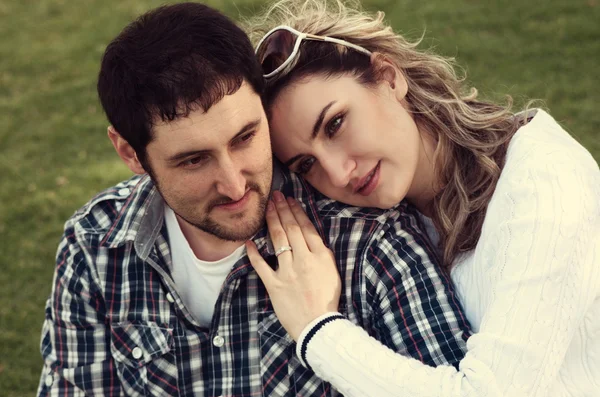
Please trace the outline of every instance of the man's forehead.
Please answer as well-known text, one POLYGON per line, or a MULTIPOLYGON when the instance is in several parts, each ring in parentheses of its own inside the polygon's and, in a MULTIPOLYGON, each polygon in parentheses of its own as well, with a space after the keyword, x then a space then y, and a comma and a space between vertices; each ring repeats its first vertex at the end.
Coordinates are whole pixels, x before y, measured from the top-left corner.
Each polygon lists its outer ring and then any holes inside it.
POLYGON ((202 122, 192 117, 191 120, 183 120, 179 123, 174 123, 165 125, 154 134, 155 138, 148 146, 149 151, 160 157, 168 159, 181 157, 183 154, 203 151, 206 152, 219 151, 228 146, 239 134, 258 128, 262 128, 262 124, 266 123, 266 119, 260 113, 253 118, 241 118, 234 123, 230 120, 217 123, 202 122))
POLYGON ((194 109, 184 116, 180 116, 173 120, 160 120, 154 123, 153 127, 160 131, 166 131, 171 132, 188 129, 194 127, 200 127, 208 121, 205 112, 200 108, 194 109))
POLYGON ((154 123, 153 127, 163 131, 174 131, 188 129, 219 129, 240 128, 244 125, 260 116, 263 111, 262 103, 259 97, 247 84, 243 84, 234 94, 226 95, 205 111, 200 105, 189 105, 187 114, 172 120, 158 120, 154 123))

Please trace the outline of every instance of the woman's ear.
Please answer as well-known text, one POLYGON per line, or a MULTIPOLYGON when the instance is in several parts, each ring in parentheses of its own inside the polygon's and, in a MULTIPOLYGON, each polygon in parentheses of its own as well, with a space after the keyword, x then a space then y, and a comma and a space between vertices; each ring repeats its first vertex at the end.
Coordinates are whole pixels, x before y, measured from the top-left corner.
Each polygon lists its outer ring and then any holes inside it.
POLYGON ((387 84, 392 91, 397 100, 400 101, 404 100, 408 90, 406 78, 400 70, 383 54, 375 52, 371 56, 371 61, 377 77, 382 83, 387 84))

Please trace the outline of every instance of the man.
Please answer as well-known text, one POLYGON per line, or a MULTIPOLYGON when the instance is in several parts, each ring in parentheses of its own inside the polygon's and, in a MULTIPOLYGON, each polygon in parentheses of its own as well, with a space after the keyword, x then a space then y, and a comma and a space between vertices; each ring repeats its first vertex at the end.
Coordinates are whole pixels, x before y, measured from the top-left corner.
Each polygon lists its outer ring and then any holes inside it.
MULTIPOLYGON (((262 220, 271 190, 273 171, 267 120, 261 104, 262 74, 247 36, 233 23, 216 11, 201 4, 185 3, 155 9, 129 25, 106 49, 98 80, 98 93, 111 125, 107 133, 119 156, 136 175, 96 196, 68 220, 58 252, 52 292, 47 304, 41 351, 45 360, 38 395, 170 395, 229 396, 336 395, 335 391, 299 363, 292 341, 277 321, 264 286, 251 267, 243 245, 251 238, 264 258, 277 263, 262 220)), ((463 355, 468 326, 459 320, 459 306, 447 296, 448 282, 437 273, 427 254, 400 225, 383 222, 381 214, 350 219, 332 202, 326 208, 337 215, 319 219, 316 198, 302 181, 286 173, 277 173, 277 185, 285 195, 296 195, 331 244, 345 281, 342 312, 392 348, 432 364, 444 362, 458 363, 463 355), (350 241, 366 248, 386 243, 386 250, 371 262, 349 247, 350 241), (406 268, 424 269, 428 276, 416 282, 401 275, 406 268), (431 288, 430 300, 419 296, 419 288, 431 288), (390 299, 400 290, 403 297, 390 299), (389 266, 384 279, 382 266, 389 266)), ((403 219, 408 229, 413 215, 397 213, 384 219, 403 219)))

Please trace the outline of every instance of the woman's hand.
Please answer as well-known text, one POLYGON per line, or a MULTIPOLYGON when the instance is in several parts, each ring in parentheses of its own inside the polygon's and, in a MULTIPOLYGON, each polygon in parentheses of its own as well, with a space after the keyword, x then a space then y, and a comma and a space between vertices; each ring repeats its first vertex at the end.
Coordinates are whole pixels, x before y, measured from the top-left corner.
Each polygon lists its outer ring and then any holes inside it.
POLYGON ((339 300, 341 291, 341 282, 332 251, 326 247, 314 226, 301 207, 295 200, 290 198, 286 200, 281 192, 273 192, 273 200, 268 203, 266 220, 271 238, 276 252, 282 247, 289 246, 293 248, 278 255, 278 268, 275 272, 260 255, 254 243, 250 241, 246 243, 249 258, 254 268, 265 285, 276 313, 281 323, 293 339, 297 341, 303 329, 312 321, 325 313, 338 311, 339 300))

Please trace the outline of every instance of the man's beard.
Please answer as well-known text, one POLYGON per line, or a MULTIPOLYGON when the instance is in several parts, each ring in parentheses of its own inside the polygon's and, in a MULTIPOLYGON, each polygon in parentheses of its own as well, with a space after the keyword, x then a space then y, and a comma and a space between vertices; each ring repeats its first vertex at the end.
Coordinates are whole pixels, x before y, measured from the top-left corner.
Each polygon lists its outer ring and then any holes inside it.
POLYGON ((230 219, 239 219, 240 223, 233 224, 227 227, 212 219, 210 215, 213 209, 219 205, 225 204, 233 202, 229 197, 221 196, 213 200, 207 204, 205 213, 201 216, 193 217, 201 219, 193 219, 188 215, 194 212, 182 210, 179 206, 172 206, 166 199, 160 188, 159 184, 154 180, 155 185, 167 203, 177 215, 191 225, 204 232, 212 235, 224 241, 244 241, 248 240, 258 232, 263 227, 266 210, 266 206, 269 198, 268 194, 264 193, 258 184, 254 182, 248 182, 247 191, 256 193, 259 197, 258 209, 251 213, 242 213, 233 215, 230 219))
POLYGON ((209 214, 216 206, 233 202, 229 197, 222 197, 215 200, 209 204, 207 213, 201 221, 193 222, 180 215, 184 220, 197 228, 222 240, 231 241, 244 241, 248 240, 260 230, 264 223, 267 201, 268 203, 268 195, 262 193, 260 187, 252 182, 248 182, 248 189, 257 193, 259 197, 258 207, 253 218, 251 214, 237 214, 232 217, 235 219, 239 219, 241 223, 228 228, 223 226, 212 219, 209 214))

